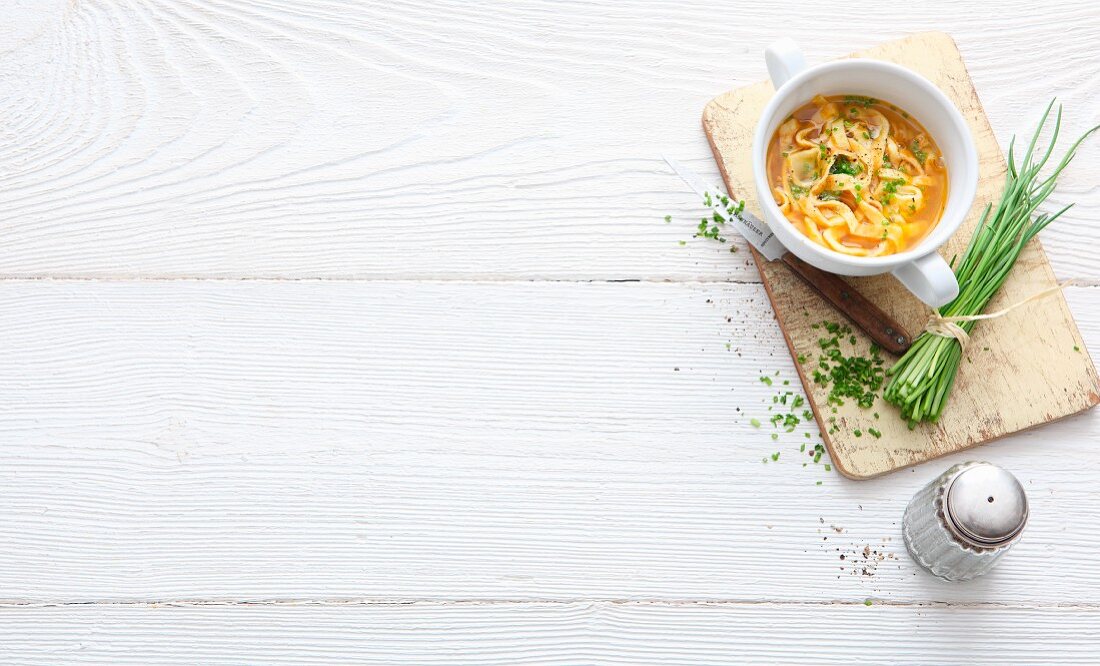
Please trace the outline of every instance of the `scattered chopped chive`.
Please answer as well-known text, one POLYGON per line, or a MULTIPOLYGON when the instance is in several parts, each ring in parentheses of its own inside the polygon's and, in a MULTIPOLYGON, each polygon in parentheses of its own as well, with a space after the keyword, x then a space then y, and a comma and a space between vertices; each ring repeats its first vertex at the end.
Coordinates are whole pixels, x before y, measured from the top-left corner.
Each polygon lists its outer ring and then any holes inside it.
MULTIPOLYGON (((819 339, 818 344, 822 352, 819 358, 818 369, 813 372, 814 383, 829 387, 828 403, 835 405, 843 405, 846 398, 854 399, 859 406, 866 408, 873 404, 875 397, 885 378, 882 359, 879 355, 877 347, 872 346, 869 357, 847 356, 840 350, 840 342, 843 338, 851 345, 856 344, 857 340, 848 326, 826 321, 821 323, 816 327, 825 329, 830 335, 819 339)), ((835 406, 831 411, 838 412, 835 406)))
POLYGON ((860 167, 858 163, 851 161, 844 155, 839 155, 834 161, 829 170, 830 174, 844 174, 852 176, 858 175, 860 171, 860 167))
POLYGON ((926 162, 928 155, 926 151, 922 150, 920 142, 915 138, 910 144, 910 148, 915 157, 922 165, 926 162))
POLYGON ((761 422, 756 418, 751 418, 750 422, 752 426, 758 428, 761 426, 761 422))
POLYGON ((851 105, 857 105, 866 108, 873 105, 878 101, 875 99, 870 97, 847 95, 843 99, 844 104, 851 105))
POLYGON ((773 382, 771 378, 767 376, 761 376, 760 379, 761 382, 769 386, 771 386, 773 382))

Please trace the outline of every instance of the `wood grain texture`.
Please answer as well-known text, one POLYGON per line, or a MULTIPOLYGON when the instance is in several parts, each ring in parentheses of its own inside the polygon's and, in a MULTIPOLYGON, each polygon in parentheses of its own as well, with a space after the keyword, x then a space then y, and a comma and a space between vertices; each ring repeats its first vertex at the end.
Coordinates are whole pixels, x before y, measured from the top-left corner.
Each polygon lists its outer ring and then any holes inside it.
MULTIPOLYGON (((1089 357, 1079 352, 1083 340, 1061 293, 1030 303, 1026 310, 978 327, 939 423, 921 423, 913 431, 897 419, 875 419, 875 409, 863 409, 851 401, 837 408, 828 403, 829 388, 811 380, 822 332, 817 328, 819 321, 838 319, 834 309, 784 265, 760 261, 761 274, 793 356, 812 359, 798 368, 828 448, 841 471, 851 478, 869 478, 1054 421, 1095 406, 1100 400, 1100 379, 1089 357), (863 435, 873 428, 882 432, 881 439, 863 435)), ((950 36, 943 33, 922 33, 854 55, 899 63, 925 76, 952 100, 969 123, 979 154, 979 184, 972 213, 939 253, 947 259, 963 254, 984 208, 998 198, 1006 168, 964 64, 950 36)), ((703 123, 730 191, 746 201, 750 210, 760 212, 750 161, 752 137, 759 115, 774 89, 769 82, 734 90, 712 100, 704 110, 703 123)), ((1024 248, 1012 273, 986 309, 991 313, 1056 286, 1057 281, 1038 240, 1024 248)), ((921 330, 929 310, 889 274, 850 280, 865 295, 913 333, 921 330)), ((857 330, 859 345, 865 349, 872 340, 857 330)), ((884 403, 874 406, 893 414, 895 410, 884 403)))
MULTIPOLYGON (((910 334, 904 327, 849 284, 843 277, 815 267, 787 251, 779 260, 796 276, 802 279, 803 283, 829 304, 836 313, 842 314, 849 324, 862 330, 868 338, 883 350, 895 355, 904 354, 911 346, 913 340, 910 334)), ((760 260, 758 253, 754 250, 752 254, 760 260)), ((838 321, 844 321, 842 317, 837 317, 838 321)))
POLYGON ((237 665, 242 663, 285 664, 423 664, 492 666, 520 664, 561 665, 676 665, 805 663, 850 664, 856 651, 866 663, 917 664, 982 664, 1093 663, 1099 644, 1100 608, 1047 608, 1007 609, 980 607, 865 606, 862 602, 803 606, 699 604, 693 606, 594 602, 496 604, 400 604, 284 606, 218 605, 199 607, 105 605, 0 609, 0 658, 9 666, 88 664, 178 664, 237 665))
MULTIPOLYGON (((1098 412, 982 449, 978 455, 1019 473, 1033 505, 1026 538, 993 574, 965 586, 946 585, 918 572, 905 554, 898 529, 905 504, 919 486, 961 456, 881 479, 851 483, 798 452, 812 423, 777 438, 749 421, 768 418, 772 397, 794 373, 760 285, 688 285, 169 281, 135 283, 10 281, 0 284, 0 309, 11 323, 0 329, 0 516, 0 589, 8 601, 371 599, 715 599, 802 602, 825 599, 1049 604, 1100 603, 1100 571, 1095 565, 1100 511, 1094 438, 1098 412), (761 385, 759 375, 779 371, 775 387, 761 385)), ((1100 347, 1100 288, 1073 289, 1074 302, 1100 347)))
MULTIPOLYGON (((765 78, 762 49, 780 33, 800 40, 815 63, 924 29, 949 29, 960 44, 1002 147, 1037 106, 1056 94, 1066 103, 1071 130, 1098 121, 1100 54, 1095 47, 1097 18, 1093 0, 1062 1, 1055 8, 1021 0, 1003 2, 993 22, 986 4, 939 0, 869 31, 809 0, 774 5, 640 2, 553 3, 408 2, 165 0, 22 1, 0 16, 0 177, 0 276, 153 277, 275 277, 758 280, 747 253, 732 256, 708 241, 690 239, 699 203, 661 163, 660 154, 676 155, 707 175, 717 174, 697 121, 699 109, 719 92, 765 78), (730 18, 712 30, 718 14, 730 18)), ((1095 142, 1082 154, 1049 204, 1080 203, 1044 237, 1060 277, 1100 278, 1089 248, 1100 242, 1093 212, 1100 206, 1100 150, 1095 142)))
MULTIPOLYGON (((1022 475, 1036 508, 1027 537, 990 578, 957 588, 924 577, 903 557, 896 529, 905 499, 942 464, 857 484, 799 462, 798 441, 753 429, 746 418, 765 412, 772 394, 755 379, 763 371, 794 378, 750 256, 690 238, 698 204, 658 159, 670 153, 712 178, 717 172, 698 123, 698 110, 719 91, 765 78, 762 47, 780 33, 794 36, 816 62, 919 30, 946 29, 958 40, 1001 146, 1052 93, 1067 103, 1073 129, 1095 121, 1099 85, 1095 3, 1005 1, 993 17, 986 3, 934 0, 872 30, 816 3, 622 2, 353 2, 342 0, 11 0, 0 14, 0 473, 0 663, 9 664, 129 663, 676 663, 806 661, 955 662, 963 646, 1026 662, 1088 660, 1097 650, 1096 415, 1090 413, 979 451, 1022 475), (865 546, 875 550, 866 576, 838 556, 861 558, 865 546), (588 284, 608 280, 674 281, 679 284, 588 284)), ((1044 240, 1059 276, 1100 283, 1096 254, 1099 151, 1086 146, 1051 204, 1080 203, 1044 240)), ((1092 289, 1073 289, 1069 300, 1093 349, 1100 345, 1100 304, 1092 289)))

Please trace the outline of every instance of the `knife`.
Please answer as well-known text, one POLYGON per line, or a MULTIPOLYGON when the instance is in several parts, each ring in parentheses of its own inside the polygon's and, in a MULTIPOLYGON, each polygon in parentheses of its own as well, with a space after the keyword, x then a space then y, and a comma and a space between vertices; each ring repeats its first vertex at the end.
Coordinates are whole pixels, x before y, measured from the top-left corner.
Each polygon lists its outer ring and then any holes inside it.
POLYGON ((896 321, 860 294, 839 276, 821 270, 803 261, 787 250, 764 221, 742 209, 731 216, 720 200, 724 196, 720 189, 710 186, 700 176, 678 161, 666 156, 665 160, 673 170, 697 195, 711 202, 711 208, 738 230, 756 251, 768 261, 780 260, 809 286, 861 329, 881 347, 894 354, 903 354, 911 345, 911 338, 896 321))

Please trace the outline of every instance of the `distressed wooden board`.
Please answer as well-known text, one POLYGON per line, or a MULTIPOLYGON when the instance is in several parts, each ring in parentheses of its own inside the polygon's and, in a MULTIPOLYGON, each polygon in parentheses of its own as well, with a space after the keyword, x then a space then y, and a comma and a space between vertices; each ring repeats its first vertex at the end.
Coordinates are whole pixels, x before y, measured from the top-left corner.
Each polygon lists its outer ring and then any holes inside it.
MULTIPOLYGON (((967 448, 1082 411, 1100 402, 1097 374, 1063 296, 1058 293, 997 322, 977 326, 950 399, 938 424, 923 424, 911 431, 895 416, 894 408, 880 401, 873 409, 863 410, 850 403, 834 412, 826 403, 827 391, 807 378, 815 362, 799 367, 799 373, 835 463, 847 477, 867 478, 967 448), (855 430, 866 432, 870 426, 882 431, 882 439, 855 436, 855 430), (836 417, 839 429, 830 436, 827 418, 836 417), (886 418, 874 419, 876 409, 886 418)), ((1000 195, 1006 165, 954 40, 944 33, 929 31, 853 54, 896 62, 919 72, 941 88, 957 105, 970 124, 979 151, 980 179, 975 205, 966 224, 941 251, 947 259, 963 251, 986 204, 1000 195)), ((760 211, 752 183, 750 151, 752 133, 761 111, 774 90, 769 81, 734 90, 712 100, 704 110, 703 125, 729 190, 747 200, 748 208, 760 211)), ((782 265, 763 262, 757 257, 760 272, 792 355, 816 356, 819 332, 810 325, 823 319, 835 320, 840 316, 782 265)), ((1038 241, 1031 242, 999 295, 989 304, 992 311, 1057 284, 1055 276, 1038 241)), ((853 279, 852 283, 914 333, 919 330, 929 311, 890 276, 853 279)), ((857 333, 860 347, 866 348, 867 338, 857 333)))
MULTIPOLYGON (((300 600, 645 600, 807 604, 821 601, 1043 605, 1071 603, 1100 608, 1100 532, 1085 527, 1100 524, 1098 410, 1010 439, 988 451, 990 460, 1019 474, 1032 504, 1027 536, 991 574, 965 585, 950 585, 920 572, 904 552, 899 525, 906 502, 920 486, 963 455, 856 483, 811 462, 798 449, 818 432, 812 421, 772 441, 770 428, 754 428, 784 380, 798 381, 761 285, 730 283, 421 282, 168 280, 144 281, 0 281, 0 351, 0 604, 300 600), (764 372, 780 372, 775 388, 756 380, 764 372), (865 563, 868 546, 884 556, 865 563), (1044 566, 1053 548, 1058 568, 1044 566)), ((1091 348, 1100 350, 1100 287, 1072 287, 1069 296, 1091 348)))
POLYGON ((576 666, 776 664, 979 664, 1093 663, 1100 646, 1100 608, 1073 606, 1011 608, 988 604, 957 607, 865 604, 857 601, 810 604, 750 604, 581 601, 500 603, 374 602, 313 603, 97 604, 0 608, 0 658, 6 666, 58 666, 71 664, 239 666, 245 664, 288 666, 331 664, 446 666, 576 666))
MULTIPOLYGON (((1035 102, 1056 92, 1081 122, 1100 94, 1100 49, 1096 49, 1094 0, 1060 0, 1056 9, 1025 0, 1003 2, 994 23, 985 4, 937 0, 898 23, 878 21, 873 32, 815 0, 739 5, 721 30, 700 29, 732 8, 725 2, 661 3, 515 1, 507 10, 472 11, 468 2, 430 0, 413 5, 345 0, 166 0, 159 2, 24 0, 0 4, 0 241, 0 277, 158 278, 183 277, 422 279, 617 279, 759 281, 751 258, 690 237, 698 203, 659 160, 662 153, 680 157, 712 179, 718 175, 697 124, 699 108, 717 92, 764 78, 763 47, 781 32, 801 41, 815 62, 919 30, 948 25, 960 41, 1002 146, 1035 102)), ((1100 228, 1089 215, 1100 203, 1092 174, 1100 171, 1100 150, 1083 150, 1058 202, 1078 201, 1048 245, 1060 275, 1100 283, 1100 264, 1088 249, 1100 243, 1100 228)))
MULTIPOLYGON (((800 466, 795 439, 773 443, 729 411, 762 409, 771 392, 754 379, 764 369, 794 375, 751 256, 689 237, 697 202, 657 157, 673 153, 715 181, 718 175, 696 115, 715 91, 763 79, 762 47, 781 32, 801 41, 815 63, 916 30, 948 28, 958 40, 1002 147, 1035 103, 1056 92, 1080 127, 1100 92, 1094 0, 1005 1, 994 23, 986 3, 931 0, 900 23, 867 27, 811 0, 772 4, 519 1, 486 9, 469 3, 215 0, 21 0, 0 11, 0 206, 4 211, 0 282, 5 317, 0 414, 0 664, 127 663, 661 663, 797 662, 953 663, 963 649, 973 662, 1087 662, 1097 651, 1099 459, 1093 455, 1100 410, 1008 439, 982 455, 1021 474, 1036 508, 1028 536, 992 575, 966 585, 949 586, 916 571, 896 539, 888 543, 899 568, 880 566, 873 577, 848 575, 827 543, 850 551, 894 533, 908 494, 964 453, 864 483, 800 466), (846 530, 820 542, 818 516, 846 530), (699 30, 717 16, 735 16, 718 30, 699 30), (741 357, 723 344, 754 340, 741 357), (1039 566, 1054 548, 1061 567, 1039 566)), ((1100 264, 1097 260, 1100 149, 1084 149, 1051 200, 1079 203, 1043 240, 1060 277, 1082 280, 1068 298, 1091 348, 1100 349, 1100 264)))

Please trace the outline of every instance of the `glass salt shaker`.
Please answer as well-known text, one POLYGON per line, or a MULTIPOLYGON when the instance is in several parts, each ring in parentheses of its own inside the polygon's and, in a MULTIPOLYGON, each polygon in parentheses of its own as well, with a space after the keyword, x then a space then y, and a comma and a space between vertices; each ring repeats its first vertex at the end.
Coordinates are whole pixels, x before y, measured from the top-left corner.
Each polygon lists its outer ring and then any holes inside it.
POLYGON ((985 462, 968 462, 953 466, 916 493, 908 505, 903 520, 903 535, 906 546, 913 559, 932 574, 949 581, 968 580, 985 573, 1018 541, 1028 518, 1028 502, 1023 487, 1014 475, 999 467, 985 462))

